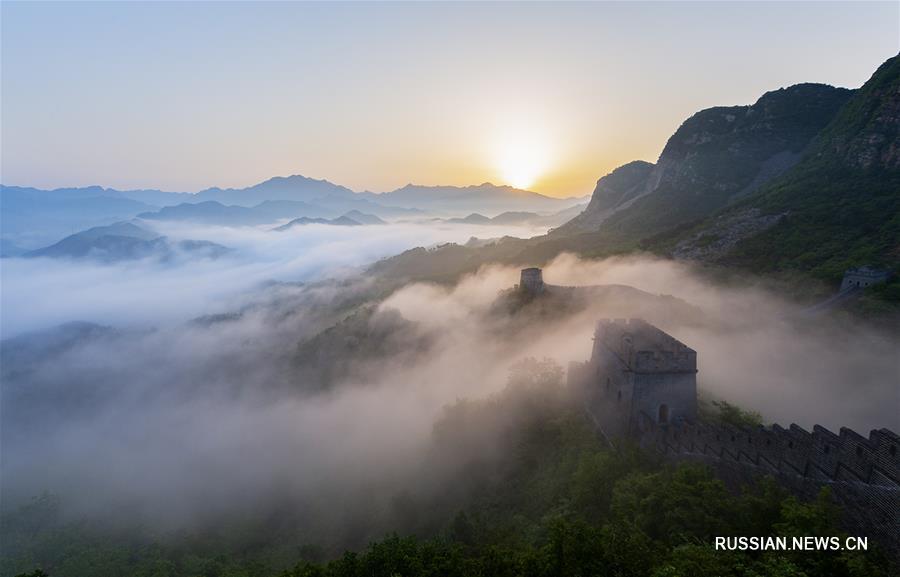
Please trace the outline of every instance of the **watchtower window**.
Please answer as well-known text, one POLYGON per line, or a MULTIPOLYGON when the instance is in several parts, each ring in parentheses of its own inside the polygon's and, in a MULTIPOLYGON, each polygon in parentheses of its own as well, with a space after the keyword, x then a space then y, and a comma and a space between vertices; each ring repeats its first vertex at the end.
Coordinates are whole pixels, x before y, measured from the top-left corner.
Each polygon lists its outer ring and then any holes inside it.
POLYGON ((607 376, 606 382, 606 386, 607 390, 609 390, 611 385, 611 379, 608 377, 607 376))
POLYGON ((661 404, 658 410, 658 423, 667 423, 669 419, 669 407, 665 404, 661 404))
POLYGON ((858 457, 862 457, 863 453, 863 450, 861 446, 857 446, 856 449, 856 454, 858 457))
POLYGON ((892 457, 896 456, 897 450, 897 449, 896 445, 891 445, 889 450, 890 454, 892 457))
POLYGON ((622 399, 622 393, 620 389, 617 394, 617 399, 620 403, 622 399))

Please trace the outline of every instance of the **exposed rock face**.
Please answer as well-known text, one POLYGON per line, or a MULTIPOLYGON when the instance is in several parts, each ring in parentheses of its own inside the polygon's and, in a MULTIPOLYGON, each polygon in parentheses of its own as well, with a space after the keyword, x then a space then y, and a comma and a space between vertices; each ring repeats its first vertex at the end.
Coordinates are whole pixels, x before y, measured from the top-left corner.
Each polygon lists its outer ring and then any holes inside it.
POLYGON ((756 270, 799 269, 835 281, 845 268, 867 264, 893 270, 900 262, 900 200, 900 55, 885 62, 812 142, 800 162, 786 173, 752 193, 714 219, 708 219, 689 233, 694 237, 676 242, 675 255, 716 260, 756 270), (697 240, 719 235, 724 223, 744 222, 752 212, 758 222, 770 221, 772 225, 759 227, 753 234, 732 234, 732 241, 721 245, 712 242, 713 251, 698 246, 697 240))
POLYGON ((596 229, 611 214, 636 198, 641 196, 648 191, 648 179, 654 168, 652 163, 641 161, 633 161, 618 168, 598 180, 590 202, 583 212, 564 225, 564 232, 584 232, 596 229))
POLYGON ((557 230, 556 234, 569 234, 608 229, 611 236, 636 240, 657 234, 671 228, 703 217, 750 193, 790 168, 800 159, 802 152, 847 101, 853 91, 819 84, 802 84, 766 93, 752 106, 717 107, 701 111, 686 120, 669 140, 655 166, 641 162, 624 165, 599 181, 590 204, 583 214, 557 230))
POLYGON ((714 220, 711 226, 678 243, 673 253, 674 257, 685 260, 691 260, 714 261, 726 254, 739 242, 763 231, 777 224, 787 214, 762 215, 760 209, 753 208, 720 217, 714 220))

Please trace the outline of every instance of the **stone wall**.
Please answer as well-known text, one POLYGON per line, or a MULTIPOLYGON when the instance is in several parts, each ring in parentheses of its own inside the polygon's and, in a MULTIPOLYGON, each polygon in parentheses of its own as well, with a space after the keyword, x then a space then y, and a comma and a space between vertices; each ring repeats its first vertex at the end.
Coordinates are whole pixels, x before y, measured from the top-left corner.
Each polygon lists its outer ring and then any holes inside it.
POLYGON ((698 422, 659 424, 651 415, 643 414, 633 436, 642 448, 660 453, 666 460, 700 462, 709 465, 726 484, 733 488, 750 483, 760 476, 771 475, 782 485, 802 498, 813 499, 824 486, 830 487, 833 497, 842 510, 844 529, 852 535, 870 537, 882 545, 895 559, 900 557, 900 436, 887 429, 872 430, 867 438, 845 427, 836 434, 816 424, 811 433, 794 424, 786 429, 779 426, 744 428, 698 422))
POLYGON ((661 330, 640 319, 600 320, 595 333, 591 359, 585 363, 573 363, 569 369, 569 384, 584 393, 586 403, 611 435, 629 434, 637 425, 639 414, 649 414, 662 421, 692 420, 696 418, 697 392, 696 388, 697 356, 696 352, 661 330))
POLYGON ((698 421, 696 410, 696 352, 644 320, 599 321, 590 361, 569 365, 568 382, 573 392, 581 396, 584 407, 600 434, 614 445, 618 439, 628 438, 668 460, 701 462, 710 466, 729 487, 736 489, 766 474, 775 478, 780 484, 804 499, 814 498, 823 486, 831 487, 833 497, 842 509, 844 527, 851 535, 871 537, 885 547, 893 557, 900 560, 900 437, 888 429, 872 430, 867 438, 845 427, 836 434, 817 424, 810 433, 797 425, 745 428, 698 421))
POLYGON ((840 289, 842 291, 849 290, 853 288, 866 288, 873 285, 886 282, 890 276, 889 272, 885 270, 879 270, 866 266, 858 268, 852 268, 847 270, 844 275, 840 289))
POLYGON ((539 268, 527 268, 520 271, 520 281, 519 288, 523 291, 535 295, 542 293, 544 290, 544 285, 542 277, 542 270, 539 268))
POLYGON ((663 331, 641 319, 606 319, 598 322, 594 337, 595 342, 593 354, 597 354, 599 349, 603 348, 615 354, 622 363, 634 372, 696 372, 697 360, 696 352, 663 331))

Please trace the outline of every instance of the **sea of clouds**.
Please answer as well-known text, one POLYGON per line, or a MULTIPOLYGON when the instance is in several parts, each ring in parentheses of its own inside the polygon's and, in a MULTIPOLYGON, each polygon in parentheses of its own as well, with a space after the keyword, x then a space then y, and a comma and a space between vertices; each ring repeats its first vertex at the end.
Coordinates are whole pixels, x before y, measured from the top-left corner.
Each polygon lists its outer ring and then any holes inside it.
POLYGON ((761 412, 770 423, 852 427, 864 434, 874 427, 898 428, 897 339, 852 321, 802 315, 798 304, 753 283, 714 284, 686 264, 641 256, 589 261, 564 254, 543 268, 546 282, 566 286, 625 285, 644 291, 639 298, 601 298, 566 313, 532 320, 496 313, 497 296, 518 281, 518 267, 489 265, 449 286, 413 282, 379 294, 360 266, 412 246, 466 240, 475 230, 408 224, 352 228, 314 226, 282 234, 254 229, 166 229, 173 238, 205 238, 236 249, 233 255, 217 260, 99 264, 18 259, 3 261, 3 333, 14 335, 77 319, 115 327, 54 349, 33 332, 29 344, 41 352, 32 363, 28 346, 3 371, 2 487, 7 503, 22 502, 45 489, 57 493, 78 513, 101 515, 112 511, 171 527, 288 504, 317 523, 343 524, 351 513, 378 507, 401 488, 422 482, 420 465, 430 446, 433 426, 446 406, 462 398, 484 398, 504 388, 510 367, 525 357, 552 358, 562 365, 589 358, 593 328, 598 318, 643 316, 699 351, 699 386, 709 395, 761 412), (369 309, 361 323, 410 344, 404 351, 365 359, 355 341, 333 362, 352 367, 333 382, 316 382, 298 364, 297 350, 362 306, 369 309), (653 295, 671 295, 683 302, 687 315, 668 315, 668 302, 653 295), (217 322, 192 322, 197 316, 240 311, 239 315, 217 322), (318 281, 269 285, 267 281, 318 281))

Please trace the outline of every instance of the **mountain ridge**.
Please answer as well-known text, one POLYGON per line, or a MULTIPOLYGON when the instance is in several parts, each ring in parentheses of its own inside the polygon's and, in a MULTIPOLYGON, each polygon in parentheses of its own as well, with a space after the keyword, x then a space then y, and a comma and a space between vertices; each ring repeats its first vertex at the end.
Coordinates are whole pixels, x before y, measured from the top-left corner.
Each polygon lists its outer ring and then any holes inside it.
POLYGON ((697 112, 684 121, 668 140, 657 162, 651 165, 640 162, 623 165, 599 180, 587 210, 576 219, 554 231, 557 236, 597 231, 618 241, 633 242, 715 212, 734 200, 748 194, 798 163, 801 153, 849 99, 853 91, 822 84, 803 83, 767 92, 750 105, 712 107, 697 112))
MULTIPOLYGON (((636 160, 599 179, 588 210, 544 236, 527 239, 505 238, 488 242, 413 249, 374 264, 369 270, 385 277, 449 281, 491 262, 528 266, 544 264, 565 251, 593 258, 640 251, 713 263, 737 270, 784 274, 814 292, 826 285, 836 286, 845 268, 869 264, 900 271, 900 55, 883 63, 868 81, 858 90, 824 89, 820 85, 800 84, 800 93, 812 90, 846 99, 814 135, 807 137, 812 128, 823 120, 822 107, 803 107, 788 123, 805 122, 805 133, 782 140, 777 150, 763 146, 738 178, 732 178, 727 187, 707 186, 717 200, 694 215, 678 214, 668 221, 667 202, 649 204, 652 194, 642 194, 652 174, 665 182, 661 170, 679 176, 692 171, 673 165, 674 158, 666 153, 656 165, 636 160), (596 214, 631 202, 618 224, 609 213, 592 222, 596 214), (662 217, 658 221, 634 219, 635 214, 648 210, 648 205, 662 217), (724 247, 720 254, 702 254, 721 242, 724 247), (771 167, 786 151, 792 156, 780 160, 789 166, 771 167)), ((704 116, 698 112, 679 128, 688 143, 722 147, 710 157, 729 153, 729 138, 702 142, 702 131, 683 131, 704 116)), ((788 88, 765 93, 755 104, 779 108, 799 93, 788 88)), ((870 291, 886 304, 873 306, 878 310, 900 300, 896 273, 893 281, 870 291)), ((732 107, 714 107, 711 114, 725 123, 732 107)), ((669 151, 686 144, 670 139, 669 151)), ((757 136, 764 136, 773 128, 762 126, 757 136)), ((707 176, 720 168, 713 166, 707 176)))
POLYGON ((77 230, 106 225, 136 217, 152 219, 198 220, 212 224, 253 225, 306 216, 312 218, 335 218, 354 210, 383 219, 420 217, 430 213, 434 216, 460 216, 475 211, 498 213, 508 211, 556 211, 571 207, 574 201, 549 197, 532 192, 487 183, 465 187, 423 187, 412 185, 386 193, 357 192, 325 180, 294 175, 287 177, 275 177, 242 189, 207 188, 197 193, 171 192, 150 189, 120 190, 98 186, 44 190, 35 188, 0 185, 0 199, 3 205, 2 218, 3 240, 26 249, 35 249, 61 239, 77 230))
POLYGON ((153 257, 162 260, 169 260, 178 252, 211 258, 219 258, 231 249, 210 241, 194 240, 172 241, 164 236, 138 226, 130 222, 119 222, 108 226, 95 227, 69 236, 47 247, 24 253, 23 258, 88 259, 109 263, 153 257))
POLYGON ((891 268, 900 266, 900 55, 883 64, 812 142, 807 155, 790 171, 734 206, 661 243, 659 248, 667 249, 679 257, 738 266, 761 271, 776 271, 794 267, 824 278, 837 278, 846 268, 868 264, 891 268), (756 219, 769 218, 769 226, 751 228, 747 234, 736 233, 728 222, 744 223, 752 210, 756 219))

